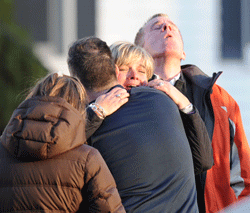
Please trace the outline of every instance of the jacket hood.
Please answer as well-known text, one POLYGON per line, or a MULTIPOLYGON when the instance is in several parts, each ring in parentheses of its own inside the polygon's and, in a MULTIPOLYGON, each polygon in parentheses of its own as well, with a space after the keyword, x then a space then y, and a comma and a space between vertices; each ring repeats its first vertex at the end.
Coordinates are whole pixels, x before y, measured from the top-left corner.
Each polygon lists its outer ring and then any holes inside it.
POLYGON ((34 97, 23 101, 13 113, 12 116, 1 137, 1 143, 9 152, 17 158, 28 161, 48 159, 72 149, 85 143, 86 139, 85 134, 85 118, 80 113, 80 112, 63 99, 58 97, 44 97, 34 97))
POLYGON ((213 75, 214 76, 210 77, 199 69, 197 66, 190 64, 185 65, 181 66, 181 69, 184 75, 189 78, 192 82, 194 84, 202 88, 207 89, 212 89, 212 87, 215 83, 218 78, 222 73, 222 71, 221 71, 217 73, 213 73, 213 75))

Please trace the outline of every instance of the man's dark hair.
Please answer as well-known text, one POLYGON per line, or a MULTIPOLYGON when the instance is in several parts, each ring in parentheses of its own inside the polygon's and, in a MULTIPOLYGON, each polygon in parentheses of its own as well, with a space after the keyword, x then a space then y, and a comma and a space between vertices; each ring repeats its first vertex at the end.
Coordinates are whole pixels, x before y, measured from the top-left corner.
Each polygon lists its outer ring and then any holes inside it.
POLYGON ((70 74, 79 78, 82 83, 87 90, 96 92, 108 89, 110 84, 115 80, 117 80, 115 69, 115 63, 114 63, 110 49, 105 42, 95 37, 88 37, 79 40, 73 43, 69 50, 68 55, 68 63, 70 74))

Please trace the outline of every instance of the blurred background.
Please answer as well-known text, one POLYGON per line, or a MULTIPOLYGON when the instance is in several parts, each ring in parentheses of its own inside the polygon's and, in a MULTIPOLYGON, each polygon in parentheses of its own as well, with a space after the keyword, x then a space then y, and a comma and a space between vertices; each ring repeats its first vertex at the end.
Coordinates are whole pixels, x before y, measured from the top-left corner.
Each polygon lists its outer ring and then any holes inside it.
POLYGON ((157 13, 167 13, 180 29, 184 42, 184 49, 187 55, 186 60, 181 64, 195 64, 211 77, 213 72, 224 71, 217 83, 228 91, 238 103, 240 107, 245 131, 249 142, 250 138, 250 20, 250 0, 233 0, 229 1, 217 0, 191 0, 187 1, 181 0, 128 0, 124 1, 116 0, 17 0, 0 0, 0 83, 1 93, 0 110, 0 130, 3 130, 13 111, 24 97, 24 93, 30 85, 34 84, 35 79, 45 75, 49 72, 60 72, 68 74, 67 61, 67 52, 71 43, 79 38, 94 35, 104 40, 110 45, 114 42, 119 40, 133 42, 135 35, 139 29, 149 17, 157 13))

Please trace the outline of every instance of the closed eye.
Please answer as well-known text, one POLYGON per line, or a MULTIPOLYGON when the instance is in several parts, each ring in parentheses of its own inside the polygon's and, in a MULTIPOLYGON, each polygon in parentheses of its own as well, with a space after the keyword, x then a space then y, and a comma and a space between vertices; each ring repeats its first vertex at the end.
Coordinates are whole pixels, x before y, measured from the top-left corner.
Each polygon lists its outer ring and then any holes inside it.
POLYGON ((137 71, 144 74, 147 73, 143 70, 139 70, 137 71))
POLYGON ((155 25, 153 28, 153 30, 158 30, 162 28, 162 25, 155 25))
POLYGON ((125 67, 127 66, 121 66, 123 67, 119 67, 119 71, 124 72, 128 72, 129 68, 125 67))

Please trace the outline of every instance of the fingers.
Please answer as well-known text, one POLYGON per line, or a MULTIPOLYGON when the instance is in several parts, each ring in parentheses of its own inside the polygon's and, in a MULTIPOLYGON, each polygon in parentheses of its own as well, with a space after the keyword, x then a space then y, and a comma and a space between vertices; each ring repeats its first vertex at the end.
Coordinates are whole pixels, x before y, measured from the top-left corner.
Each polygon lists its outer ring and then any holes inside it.
POLYGON ((148 85, 150 85, 149 86, 162 91, 166 93, 175 103, 179 108, 179 109, 183 109, 184 107, 189 105, 190 103, 190 102, 187 97, 183 95, 180 91, 171 84, 169 82, 158 79, 156 79, 151 81, 150 81, 148 85))
POLYGON ((111 114, 121 107, 121 106, 127 102, 128 102, 129 93, 123 88, 116 87, 109 92, 98 97, 95 102, 101 106, 105 111, 107 116, 111 114))
POLYGON ((164 92, 165 92, 168 96, 170 91, 172 88, 170 87, 174 87, 168 82, 163 80, 157 79, 153 80, 148 83, 148 86, 164 92))
POLYGON ((117 87, 113 89, 108 93, 106 94, 108 95, 118 97, 122 99, 122 98, 129 97, 129 94, 126 89, 118 87, 117 87))
POLYGON ((180 91, 171 84, 170 83, 159 79, 154 79, 156 80, 150 81, 150 86, 154 88, 162 91, 166 93, 175 103, 179 108, 180 109, 184 108, 184 107, 189 105, 190 103, 187 97, 183 95, 180 91))
POLYGON ((168 82, 158 79, 157 79, 150 81, 148 84, 148 86, 153 87, 160 87, 166 85, 168 82))
POLYGON ((149 82, 145 81, 140 85, 143 86, 148 86, 148 83, 149 82))
POLYGON ((108 99, 113 102, 117 102, 117 101, 125 99, 129 97, 129 94, 126 89, 117 87, 113 89, 110 92, 106 93, 106 99, 108 99))
MULTIPOLYGON (((116 107, 119 107, 126 103, 128 100, 129 94, 126 89, 120 88, 115 88, 108 94, 107 92, 107 96, 109 96, 110 102, 111 103, 115 105, 116 105, 116 107)), ((113 107, 115 108, 115 106, 113 107)))

